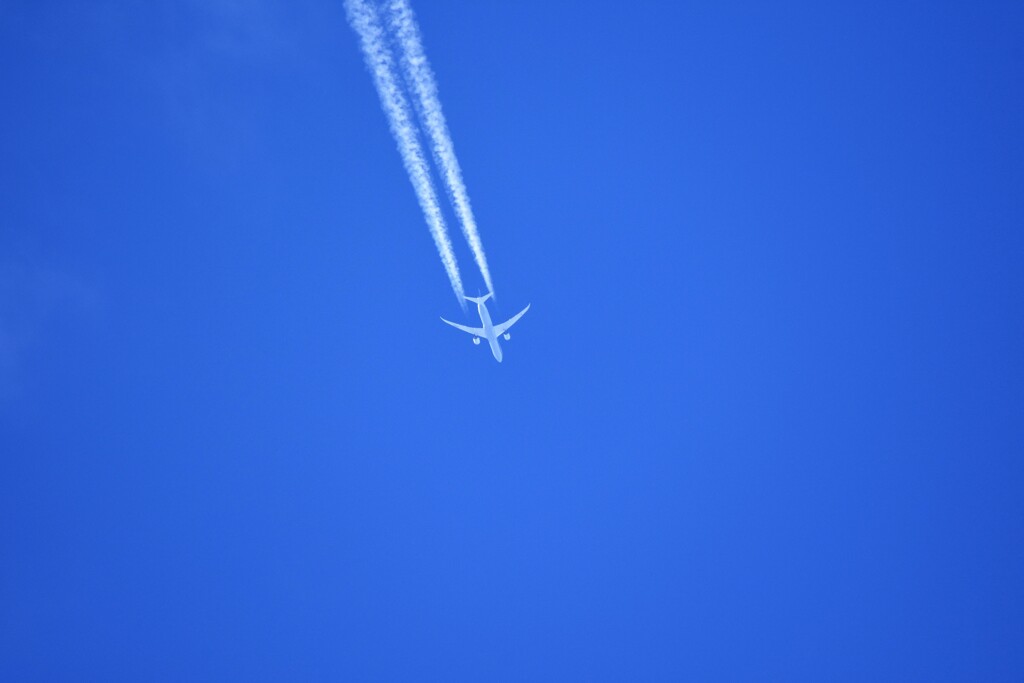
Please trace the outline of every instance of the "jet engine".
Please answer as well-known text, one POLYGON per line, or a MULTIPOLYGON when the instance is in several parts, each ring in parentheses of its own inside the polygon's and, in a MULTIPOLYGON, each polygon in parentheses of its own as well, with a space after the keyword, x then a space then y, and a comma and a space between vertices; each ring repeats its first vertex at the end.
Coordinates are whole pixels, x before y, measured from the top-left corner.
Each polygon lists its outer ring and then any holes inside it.
POLYGON ((479 345, 480 343, 480 338, 478 337, 473 337, 473 344, 475 345, 479 345))
POLYGON ((511 335, 509 334, 511 333, 505 333, 503 336, 506 341, 510 340, 511 335))

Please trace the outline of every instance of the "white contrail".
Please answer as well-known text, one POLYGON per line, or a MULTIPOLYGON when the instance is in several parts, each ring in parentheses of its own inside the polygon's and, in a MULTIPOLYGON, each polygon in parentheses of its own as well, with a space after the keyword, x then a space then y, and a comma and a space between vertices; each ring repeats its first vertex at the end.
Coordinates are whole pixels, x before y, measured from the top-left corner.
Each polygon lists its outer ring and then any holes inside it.
POLYGON ((393 58, 385 40, 385 35, 376 9, 363 0, 345 0, 345 9, 350 23, 359 36, 367 67, 372 75, 384 110, 387 115, 394 138, 447 274, 460 303, 464 308, 463 288, 456 260, 429 172, 429 168, 417 135, 416 128, 410 119, 410 107, 405 95, 399 86, 393 58))
POLYGON ((389 4, 389 21, 391 33, 395 36, 402 52, 401 62, 407 83, 415 94, 421 121, 430 138, 434 157, 440 170, 463 232, 489 291, 493 292, 491 277, 460 168, 442 109, 434 76, 424 52, 420 35, 412 10, 406 0, 392 0, 389 4))

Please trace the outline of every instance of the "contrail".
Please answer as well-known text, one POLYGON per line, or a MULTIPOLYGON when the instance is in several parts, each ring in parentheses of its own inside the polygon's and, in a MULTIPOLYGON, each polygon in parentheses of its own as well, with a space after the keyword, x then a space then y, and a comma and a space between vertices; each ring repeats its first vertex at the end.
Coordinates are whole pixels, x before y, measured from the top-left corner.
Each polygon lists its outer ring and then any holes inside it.
POLYGON ((397 81, 395 65, 376 9, 363 0, 345 0, 345 7, 349 22, 359 36, 366 64, 374 79, 375 85, 399 151, 452 287, 459 300, 460 305, 465 308, 463 287, 456 260, 429 172, 429 168, 417 135, 417 130, 411 121, 409 104, 397 81))
POLYGON ((442 109, 434 76, 424 52, 420 35, 412 10, 406 0, 392 0, 389 4, 389 21, 391 32, 396 38, 402 52, 401 62, 406 81, 415 94, 421 121, 431 140, 433 154, 445 183, 456 214, 459 218, 462 230, 489 291, 494 292, 489 270, 458 161, 442 109))

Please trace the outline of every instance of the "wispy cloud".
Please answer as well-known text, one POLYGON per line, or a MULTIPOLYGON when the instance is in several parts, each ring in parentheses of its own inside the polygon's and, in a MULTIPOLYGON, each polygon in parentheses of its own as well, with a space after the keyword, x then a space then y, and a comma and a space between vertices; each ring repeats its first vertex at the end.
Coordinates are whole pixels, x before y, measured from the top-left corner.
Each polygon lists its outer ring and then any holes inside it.
POLYGON ((494 292, 487 262, 460 167, 439 98, 437 85, 431 68, 424 51, 419 30, 410 6, 406 0, 391 0, 388 5, 389 26, 402 52, 401 63, 406 80, 415 96, 421 121, 429 136, 434 157, 446 186, 454 209, 478 267, 489 291, 494 292))
POLYGON ((399 151, 452 287, 463 307, 463 287, 456 260, 429 171, 429 167, 418 138, 418 133, 411 119, 409 103, 399 84, 394 61, 376 8, 363 0, 345 0, 345 6, 349 21, 359 36, 366 64, 373 77, 375 85, 399 151))

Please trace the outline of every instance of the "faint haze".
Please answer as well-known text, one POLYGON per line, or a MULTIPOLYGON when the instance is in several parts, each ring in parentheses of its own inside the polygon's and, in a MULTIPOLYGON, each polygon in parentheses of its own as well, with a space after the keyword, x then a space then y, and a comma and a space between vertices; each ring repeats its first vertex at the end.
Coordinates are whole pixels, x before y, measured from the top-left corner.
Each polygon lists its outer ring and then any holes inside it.
MULTIPOLYGON (((276 80, 298 71, 326 68, 321 62, 325 50, 339 50, 338 32, 345 25, 340 6, 321 0, 293 4, 284 0, 158 0, 141 4, 123 0, 104 0, 92 3, 58 2, 40 4, 0 13, 6 23, 46 51, 61 52, 72 42, 85 44, 96 76, 118 93, 129 93, 139 102, 155 100, 163 120, 159 123, 180 140, 179 148, 198 168, 216 171, 237 169, 263 150, 262 141, 273 133, 259 108, 261 93, 274 87, 276 80)), ((109 96, 97 90, 96 98, 109 96)), ((154 135, 164 136, 164 131, 154 130, 154 135)))
POLYGON ((100 298, 96 288, 78 277, 55 269, 14 263, 0 263, 0 400, 18 394, 20 385, 28 380, 29 372, 23 366, 36 344, 50 332, 52 326, 67 318, 96 317, 100 308, 100 298))
POLYGON ((292 4, 278 0, 247 2, 240 0, 217 0, 210 2, 192 0, 188 2, 161 2, 162 22, 152 27, 159 47, 146 57, 148 85, 157 89, 169 125, 184 143, 184 151, 199 166, 216 170, 237 170, 253 155, 261 154, 265 138, 271 134, 258 110, 259 93, 278 75, 303 62, 305 43, 316 36, 301 35, 292 4))

